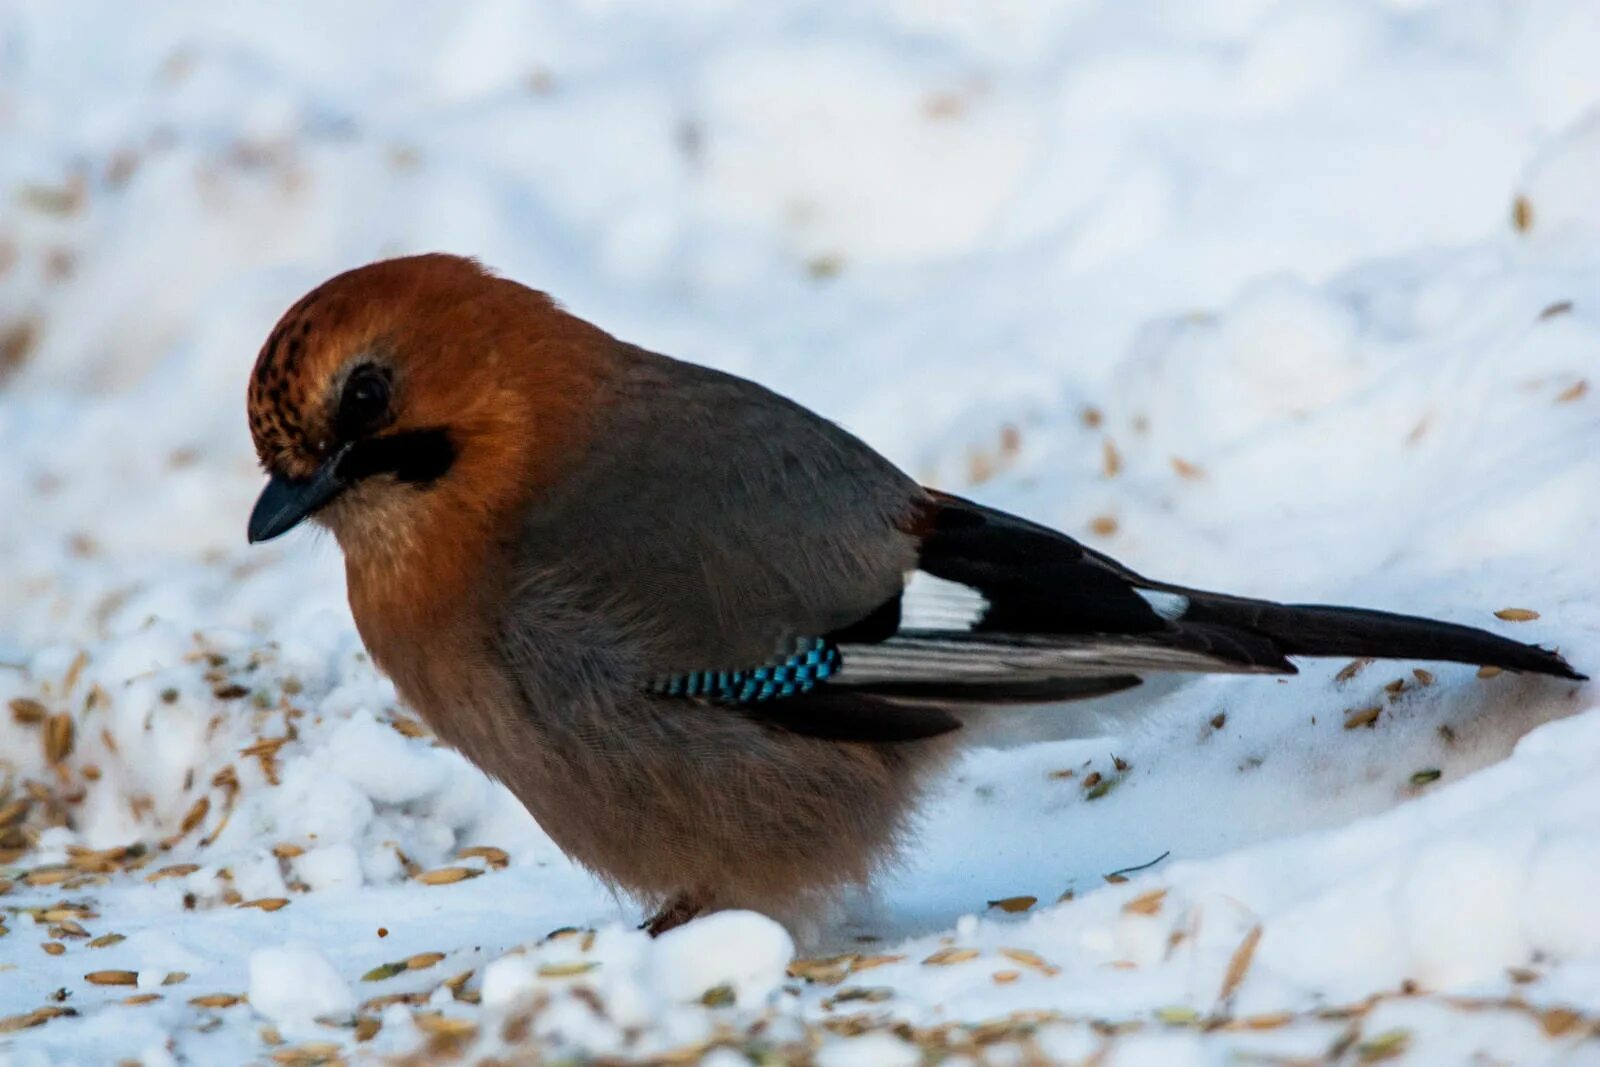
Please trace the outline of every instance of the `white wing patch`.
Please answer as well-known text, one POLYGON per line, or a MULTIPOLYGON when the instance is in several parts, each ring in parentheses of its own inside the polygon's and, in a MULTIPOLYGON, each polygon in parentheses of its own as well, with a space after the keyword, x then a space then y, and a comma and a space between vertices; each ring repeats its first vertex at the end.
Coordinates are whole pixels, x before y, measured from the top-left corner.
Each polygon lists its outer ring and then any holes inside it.
POLYGON ((1159 616, 1168 620, 1175 620, 1183 617, 1190 607, 1190 599, 1185 595, 1140 588, 1134 588, 1135 592, 1150 605, 1151 609, 1159 616))
POLYGON ((976 589, 917 570, 910 573, 906 580, 901 603, 901 630, 969 631, 982 619, 989 606, 989 601, 976 589))

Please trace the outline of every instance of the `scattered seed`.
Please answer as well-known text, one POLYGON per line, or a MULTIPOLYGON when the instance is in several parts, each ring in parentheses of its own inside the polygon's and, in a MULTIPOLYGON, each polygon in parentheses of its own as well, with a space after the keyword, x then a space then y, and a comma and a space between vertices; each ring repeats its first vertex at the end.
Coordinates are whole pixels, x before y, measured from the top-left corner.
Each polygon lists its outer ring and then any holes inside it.
POLYGON ((1497 610, 1494 614, 1498 618, 1504 621, 1521 622, 1538 620, 1541 615, 1535 610, 1523 608, 1508 607, 1497 610))
POLYGON ((188 979, 190 976, 188 972, 174 971, 165 975, 161 984, 164 986, 170 986, 180 984, 188 979))
POLYGON ((380 1019, 374 1016, 361 1016, 357 1018, 354 1030, 356 1041, 365 1042, 370 1040, 380 1032, 382 1024, 380 1019))
POLYGON ((1356 1045, 1356 1051, 1362 1063, 1374 1063, 1398 1057, 1406 1051, 1410 1041, 1410 1032, 1402 1029, 1394 1029, 1356 1045))
POLYGON ((1201 1021, 1201 1015, 1192 1008, 1184 1006, 1171 1006, 1157 1009, 1154 1014, 1157 1021, 1170 1025, 1194 1025, 1201 1021))
POLYGON ((48 716, 48 708, 39 701, 31 698, 20 697, 9 700, 9 707, 15 722, 24 725, 36 725, 44 721, 48 716))
POLYGON ((1589 385, 1586 379, 1581 379, 1562 391, 1556 398, 1556 403, 1567 403, 1575 401, 1586 395, 1589 389, 1589 385))
POLYGON ((1477 672, 1477 677, 1481 679, 1488 679, 1493 678, 1503 673, 1503 669, 1499 667, 1490 665, 1480 666, 1477 672))
POLYGON ((43 737, 44 749, 47 761, 52 764, 62 763, 71 753, 74 747, 75 729, 73 719, 67 713, 58 713, 49 717, 45 725, 43 737))
POLYGON ((1435 679, 1433 673, 1422 668, 1414 668, 1412 674, 1420 685, 1425 686, 1432 685, 1435 679))
POLYGON ((405 972, 407 968, 405 961, 399 961, 380 964, 362 975, 361 980, 366 982, 386 980, 405 972))
POLYGON ((307 1067, 334 1062, 339 1058, 340 1046, 332 1042, 308 1042, 300 1045, 279 1049, 272 1054, 271 1058, 274 1062, 295 1067, 307 1067))
POLYGON ((1515 230, 1522 233, 1528 232, 1533 226, 1533 209, 1530 201, 1524 195, 1517 195, 1513 201, 1511 222, 1515 230))
POLYGON ((1027 968, 1048 976, 1052 976, 1060 973, 1060 968, 1050 963, 1033 951, 1025 949, 1001 947, 998 951, 1004 957, 1027 968))
POLYGON ((451 884, 476 877, 483 872, 471 868, 459 867, 445 867, 422 872, 416 876, 416 880, 428 885, 440 885, 451 884))
POLYGON ((122 999, 122 1003, 128 1005, 138 1005, 152 1003, 164 999, 162 995, 158 993, 142 993, 128 996, 122 999))
POLYGON ((1021 972, 1016 970, 1009 969, 995 972, 992 976, 992 980, 997 984, 1004 985, 1016 982, 1021 976, 1021 972))
POLYGON ((1248 972, 1264 929, 1258 924, 1249 931, 1231 958, 1224 979, 1219 996, 1219 1000, 1228 1000, 1240 986, 1248 972))
POLYGON ((419 1014, 412 1017, 419 1030, 434 1036, 453 1038, 463 1038, 475 1035, 477 1031, 477 1024, 467 1018, 449 1017, 438 1014, 419 1014))
POLYGON ((801 959, 792 960, 787 969, 788 976, 804 979, 809 982, 832 985, 841 981, 849 974, 857 958, 852 954, 825 958, 801 959))
POLYGON ((1092 518, 1089 523, 1090 531, 1098 537, 1108 538, 1113 536, 1118 532, 1119 526, 1118 520, 1114 516, 1106 515, 1100 515, 1092 518))
POLYGON ((194 803, 186 814, 180 826, 180 835, 189 833, 203 821, 209 811, 210 803, 208 797, 201 797, 194 803))
POLYGON ((1439 779, 1442 775, 1442 770, 1435 768, 1420 770, 1410 777, 1411 784, 1419 786, 1428 784, 1439 779))
POLYGON ((245 999, 241 996, 232 994, 220 993, 198 996, 190 999, 189 1003, 197 1007, 221 1009, 230 1007, 239 1004, 245 999))
POLYGON ((404 968, 411 971, 426 969, 435 965, 445 958, 445 954, 441 952, 425 952, 413 955, 404 961, 404 968))
POLYGON ((1227 717, 1225 712, 1219 712, 1209 720, 1210 726, 1215 730, 1221 730, 1226 724, 1227 717))
POLYGON ((979 950, 971 948, 956 948, 952 947, 936 951, 922 961, 923 965, 944 966, 965 962, 976 958, 980 955, 979 950))
POLYGON ((1567 1035, 1583 1021, 1583 1015, 1568 1008, 1557 1007, 1544 1010, 1539 1017, 1541 1027, 1547 1037, 1558 1038, 1567 1035))
POLYGON ((1372 728, 1381 714, 1382 709, 1379 705, 1348 711, 1344 721, 1344 729, 1350 730, 1362 727, 1372 728))
POLYGON ((538 976, 554 978, 571 977, 587 973, 595 969, 599 964, 594 961, 572 960, 541 964, 537 970, 538 976))
POLYGON ((84 975, 84 979, 91 984, 100 985, 129 986, 137 984, 138 978, 137 972, 128 970, 99 970, 84 975))
POLYGON ((735 989, 730 985, 722 984, 704 991, 700 999, 702 1004, 707 1007, 722 1007, 732 1005, 736 999, 735 989))
POLYGON ((31 886, 45 886, 59 884, 72 878, 79 873, 69 866, 50 866, 35 868, 22 876, 22 881, 31 886))
POLYGON ((184 863, 167 866, 159 869, 146 876, 147 882, 155 882, 167 878, 188 876, 199 869, 199 865, 190 863, 184 863))
POLYGON ((849 969, 852 974, 861 972, 892 963, 903 961, 906 957, 902 955, 876 955, 863 957, 856 959, 849 969))
POLYGON ((1149 891, 1133 898, 1124 905, 1122 910, 1125 914, 1156 915, 1161 909, 1168 891, 1164 889, 1158 889, 1149 891))
POLYGON ((278 859, 292 859, 303 855, 305 850, 302 846, 288 843, 281 843, 273 846, 272 852, 278 859))
POLYGON ((1120 453, 1110 438, 1104 438, 1102 445, 1102 470, 1105 477, 1109 478, 1118 475, 1122 468, 1123 464, 1120 453))
POLYGON ((58 956, 62 954, 66 951, 65 945, 57 941, 48 941, 41 944, 42 950, 48 954, 54 956, 58 956))
POLYGON ((1188 480, 1198 480, 1205 477, 1205 472, 1202 467, 1176 456, 1172 456, 1169 461, 1175 473, 1181 478, 1188 480))
POLYGON ((1097 783, 1086 792, 1085 799, 1092 802, 1103 797, 1113 790, 1120 781, 1120 778, 1108 778, 1097 783))
POLYGON ((241 902, 236 907, 243 908, 255 908, 269 912, 274 912, 288 905, 290 901, 285 898, 263 898, 254 900, 241 902))
POLYGON ((1102 781, 1103 777, 1100 772, 1095 771, 1084 777, 1082 785, 1086 789, 1091 789, 1096 786, 1102 781))
POLYGON ((1350 681, 1376 660, 1372 658, 1359 658, 1352 661, 1335 674, 1335 682, 1340 684, 1350 681))
POLYGON ((483 858, 492 868, 499 869, 506 867, 509 862, 509 855, 505 850, 492 846, 473 846, 458 851, 458 858, 483 858))
POLYGON ((1539 976, 1538 972, 1532 969, 1523 967, 1512 967, 1507 969, 1507 974, 1511 981, 1517 984, 1527 984, 1538 980, 1539 976))
POLYGON ((1007 913, 1018 913, 1027 911, 1037 903, 1038 897, 1029 895, 1014 896, 987 901, 988 907, 995 908, 1007 913))

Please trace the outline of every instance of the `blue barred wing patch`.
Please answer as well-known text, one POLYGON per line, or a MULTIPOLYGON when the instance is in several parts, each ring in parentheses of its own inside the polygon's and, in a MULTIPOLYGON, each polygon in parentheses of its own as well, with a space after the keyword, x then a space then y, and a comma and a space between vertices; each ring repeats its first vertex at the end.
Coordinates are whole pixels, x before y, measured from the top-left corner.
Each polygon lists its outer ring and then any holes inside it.
POLYGON ((797 642, 794 651, 758 667, 734 670, 701 670, 658 680, 650 686, 651 691, 666 696, 696 697, 728 704, 749 704, 788 697, 811 691, 839 670, 842 660, 838 648, 825 638, 805 638, 797 642))

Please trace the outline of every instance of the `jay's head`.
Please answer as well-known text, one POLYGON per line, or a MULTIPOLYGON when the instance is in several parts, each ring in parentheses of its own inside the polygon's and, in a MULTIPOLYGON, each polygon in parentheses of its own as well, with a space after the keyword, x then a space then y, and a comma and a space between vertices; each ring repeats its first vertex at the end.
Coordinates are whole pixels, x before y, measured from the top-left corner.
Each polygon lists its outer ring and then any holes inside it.
POLYGON ((491 275, 472 260, 446 255, 424 255, 380 262, 339 275, 315 289, 286 312, 266 341, 250 378, 248 402, 250 427, 259 458, 270 478, 249 519, 250 541, 269 541, 309 518, 332 529, 348 553, 416 542, 425 535, 450 535, 449 523, 470 523, 515 507, 576 448, 588 421, 587 409, 610 338, 557 308, 544 294, 491 275))

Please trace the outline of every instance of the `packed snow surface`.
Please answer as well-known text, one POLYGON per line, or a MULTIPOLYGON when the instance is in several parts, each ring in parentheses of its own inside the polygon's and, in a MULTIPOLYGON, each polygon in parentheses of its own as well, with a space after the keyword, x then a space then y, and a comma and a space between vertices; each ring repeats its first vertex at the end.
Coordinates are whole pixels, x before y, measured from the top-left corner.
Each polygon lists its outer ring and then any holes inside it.
POLYGON ((972 727, 979 745, 939 783, 900 867, 807 930, 730 912, 648 941, 636 910, 569 863, 506 792, 439 745, 366 659, 349 618, 336 546, 308 532, 249 549, 243 523, 260 483, 242 412, 247 368, 280 311, 328 274, 387 254, 440 249, 472 254, 632 341, 753 377, 837 419, 927 482, 1048 522, 1160 578, 1241 593, 1414 611, 1561 648, 1581 671, 1600 670, 1600 12, 1595 0, 1272 0, 822 4, 462 2, 96 5, 10 0, 0 24, 0 1061, 22 1064, 317 1062, 545 1055, 909 1066, 938 1051, 968 1063, 1600 1062, 1600 717, 1592 687, 1439 664, 1307 662, 1297 678, 1177 678, 1095 706, 1007 712, 972 727))

